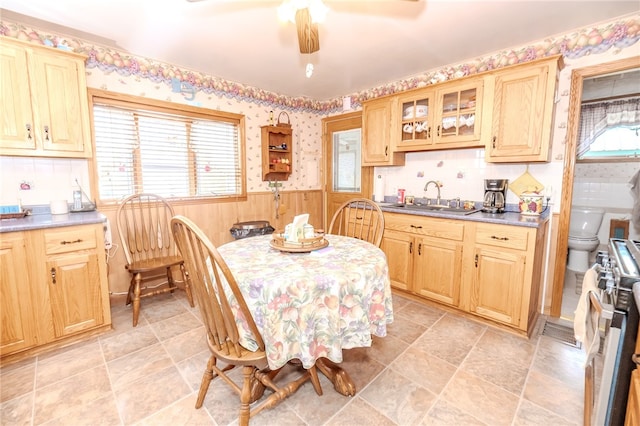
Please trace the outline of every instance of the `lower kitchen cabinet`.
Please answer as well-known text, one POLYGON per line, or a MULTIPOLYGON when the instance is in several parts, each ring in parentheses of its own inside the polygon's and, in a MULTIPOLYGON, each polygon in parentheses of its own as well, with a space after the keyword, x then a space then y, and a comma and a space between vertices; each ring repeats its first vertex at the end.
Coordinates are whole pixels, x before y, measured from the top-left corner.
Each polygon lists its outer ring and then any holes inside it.
POLYGON ((54 347, 84 334, 110 328, 111 321, 103 233, 103 224, 98 224, 43 229, 17 233, 0 234, 2 245, 2 269, 1 282, 3 315, 0 350, 1 357, 43 347, 54 347), (11 304, 13 308, 6 308, 4 304, 11 304), (24 241, 20 247, 19 240, 24 241))
POLYGON ((446 219, 385 212, 385 230, 381 246, 387 256, 392 287, 443 304, 508 327, 522 334, 530 334, 538 315, 539 296, 542 274, 543 247, 546 223, 537 228, 446 219))
POLYGON ((385 213, 385 231, 381 247, 388 259, 391 283, 393 287, 453 306, 458 306, 459 302, 464 229, 464 224, 453 221, 407 215, 385 213))
POLYGON ((1 326, 0 343, 0 354, 16 352, 36 345, 36 319, 33 312, 32 299, 30 286, 24 284, 29 282, 26 250, 23 232, 17 232, 8 234, 0 234, 0 292, 1 296, 0 301, 1 326))
POLYGON ((546 229, 546 223, 537 228, 483 223, 475 223, 469 226, 469 236, 474 240, 472 255, 473 267, 468 269, 469 275, 465 280, 470 283, 468 304, 467 308, 469 312, 517 329, 527 334, 531 332, 538 315, 539 295, 542 278, 543 246, 546 229))

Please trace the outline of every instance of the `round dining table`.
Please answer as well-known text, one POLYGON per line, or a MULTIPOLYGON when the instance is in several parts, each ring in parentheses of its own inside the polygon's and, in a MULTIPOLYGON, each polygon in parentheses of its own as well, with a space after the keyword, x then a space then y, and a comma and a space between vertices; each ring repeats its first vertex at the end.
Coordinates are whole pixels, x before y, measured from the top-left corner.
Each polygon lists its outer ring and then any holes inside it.
MULTIPOLYGON (((387 333, 387 325, 393 321, 393 309, 387 260, 384 252, 374 245, 365 241, 345 236, 325 235, 329 246, 308 252, 291 252, 271 247, 272 234, 236 240, 217 247, 234 276, 264 341, 269 367, 276 370, 294 359, 306 369, 315 366, 333 382, 336 390, 345 395, 355 395, 355 387, 348 374, 337 365, 343 361, 342 350, 359 347, 371 347, 373 335, 384 337, 387 333)), ((236 316, 242 345, 251 350, 257 350, 257 345, 242 319, 236 316)), ((237 307, 237 301, 230 295, 230 304, 237 307)))

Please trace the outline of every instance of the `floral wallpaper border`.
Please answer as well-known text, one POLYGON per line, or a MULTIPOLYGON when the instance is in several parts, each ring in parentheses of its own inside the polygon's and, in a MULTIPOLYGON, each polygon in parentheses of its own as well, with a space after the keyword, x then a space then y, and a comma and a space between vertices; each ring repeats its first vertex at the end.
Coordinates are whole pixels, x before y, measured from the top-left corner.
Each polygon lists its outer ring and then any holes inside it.
MULTIPOLYGON (((326 115, 342 111, 343 98, 321 101, 303 97, 289 97, 258 88, 237 83, 151 59, 130 55, 111 48, 91 44, 77 38, 67 38, 27 27, 19 23, 0 21, 0 34, 21 40, 68 50, 87 55, 86 65, 88 69, 96 68, 107 74, 115 72, 124 77, 133 77, 147 79, 155 83, 162 83, 172 87, 187 87, 192 93, 199 92, 292 111, 303 111, 326 115)), ((482 72, 558 54, 562 54, 565 58, 574 59, 588 55, 602 53, 611 49, 624 49, 640 41, 640 15, 635 15, 593 27, 586 27, 574 32, 547 39, 528 46, 503 51, 467 62, 424 73, 357 93, 344 95, 351 99, 351 105, 357 107, 364 101, 378 97, 446 81, 482 72)))

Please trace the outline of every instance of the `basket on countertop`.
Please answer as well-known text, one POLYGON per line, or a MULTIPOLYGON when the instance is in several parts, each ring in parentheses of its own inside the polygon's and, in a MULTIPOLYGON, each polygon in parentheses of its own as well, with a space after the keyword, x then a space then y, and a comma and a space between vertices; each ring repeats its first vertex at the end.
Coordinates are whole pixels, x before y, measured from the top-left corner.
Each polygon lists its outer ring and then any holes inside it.
POLYGON ((291 127, 290 120, 288 115, 289 114, 284 111, 283 111, 279 113, 277 122, 276 126, 281 127, 285 127, 289 128, 291 127), (286 118, 287 122, 285 123, 280 121, 283 114, 287 117, 286 118))

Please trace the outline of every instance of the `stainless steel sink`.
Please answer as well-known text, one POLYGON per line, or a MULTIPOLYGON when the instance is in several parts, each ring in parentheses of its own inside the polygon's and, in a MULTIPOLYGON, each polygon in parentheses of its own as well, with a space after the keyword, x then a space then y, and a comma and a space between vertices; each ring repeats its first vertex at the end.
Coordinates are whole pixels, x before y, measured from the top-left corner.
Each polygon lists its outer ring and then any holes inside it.
POLYGON ((408 204, 394 203, 388 206, 390 207, 399 208, 403 208, 407 210, 411 210, 426 211, 448 213, 465 215, 473 213, 478 210, 472 209, 465 209, 461 207, 451 207, 447 205, 434 205, 408 204))

